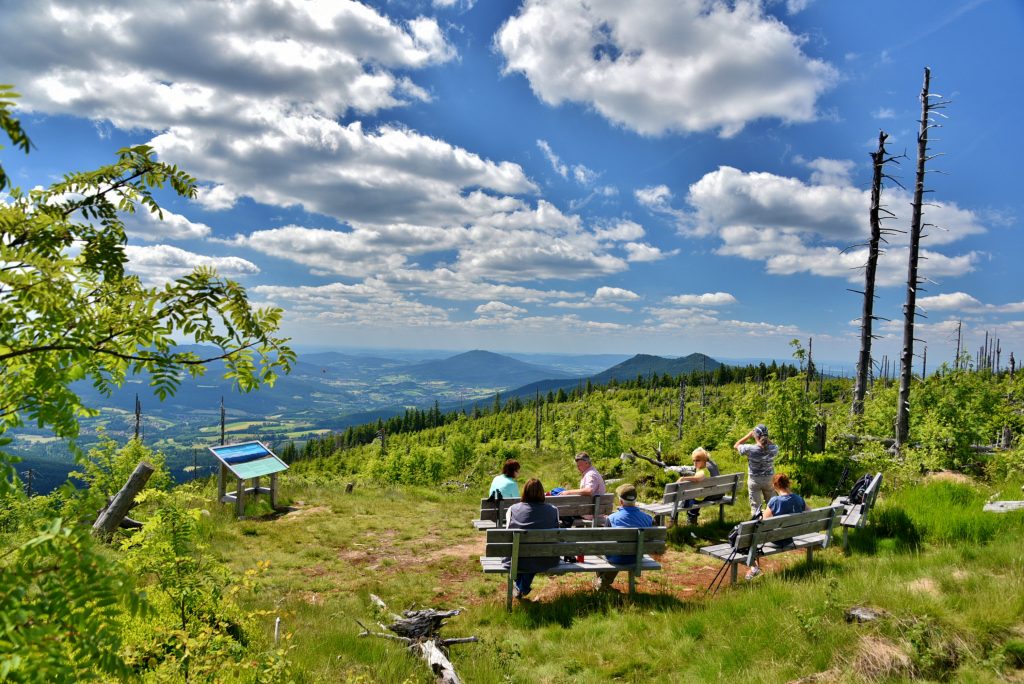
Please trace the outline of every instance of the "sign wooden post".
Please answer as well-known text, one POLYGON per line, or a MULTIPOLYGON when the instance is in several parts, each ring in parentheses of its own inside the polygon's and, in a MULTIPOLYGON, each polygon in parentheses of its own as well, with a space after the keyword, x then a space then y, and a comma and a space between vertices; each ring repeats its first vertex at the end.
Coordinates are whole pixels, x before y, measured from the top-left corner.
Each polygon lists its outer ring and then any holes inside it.
POLYGON ((238 518, 243 517, 246 494, 256 497, 260 494, 269 494, 272 509, 277 507, 277 474, 288 469, 288 466, 260 441, 254 441, 231 445, 225 445, 208 448, 218 460, 220 467, 218 482, 218 501, 222 503, 235 503, 238 518), (260 479, 264 476, 270 476, 270 487, 260 487, 260 479), (235 485, 233 493, 228 491, 227 481, 230 476, 235 478, 235 485), (252 484, 248 489, 245 485, 245 480, 250 480, 252 484))

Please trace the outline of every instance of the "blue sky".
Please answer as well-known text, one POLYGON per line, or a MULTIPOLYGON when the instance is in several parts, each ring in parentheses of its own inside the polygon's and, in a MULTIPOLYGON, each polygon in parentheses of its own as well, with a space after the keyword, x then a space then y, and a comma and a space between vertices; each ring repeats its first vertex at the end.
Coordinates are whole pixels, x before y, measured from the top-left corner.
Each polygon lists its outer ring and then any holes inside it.
MULTIPOLYGON (((122 145, 146 143, 197 177, 203 189, 195 202, 166 197, 167 221, 131 220, 130 269, 151 284, 178 276, 201 263, 246 285, 254 301, 285 308, 284 331, 299 345, 678 354, 698 351, 721 357, 787 357, 791 338, 812 338, 818 358, 854 361, 860 307, 862 251, 854 248, 867 234, 870 159, 880 128, 890 135, 889 151, 909 156, 890 172, 911 189, 923 67, 932 67, 932 91, 953 100, 936 138, 928 220, 941 226, 924 241, 923 273, 932 280, 919 295, 930 366, 951 356, 960 320, 970 349, 990 330, 1002 339, 1003 355, 1024 349, 1024 280, 1018 271, 1024 203, 1019 188, 1021 78, 1024 6, 1019 0, 860 2, 797 0, 767 2, 412 0, 370 3, 249 0, 230 4, 188 0, 176 3, 7 2, 0 32, 0 79, 23 93, 20 112, 37 147, 29 157, 6 148, 0 160, 23 189, 50 182, 61 172, 105 164, 122 145)), ((906 268, 904 236, 895 236, 880 266, 879 333, 875 357, 897 355, 906 268)), ((889 183, 882 200, 899 217, 890 227, 909 225, 908 193, 889 183)))

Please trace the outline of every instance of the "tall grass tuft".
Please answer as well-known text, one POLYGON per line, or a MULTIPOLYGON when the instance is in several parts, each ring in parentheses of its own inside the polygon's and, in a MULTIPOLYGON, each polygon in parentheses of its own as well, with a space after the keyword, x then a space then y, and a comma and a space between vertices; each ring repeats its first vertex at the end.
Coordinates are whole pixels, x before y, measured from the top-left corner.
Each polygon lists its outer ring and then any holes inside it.
POLYGON ((914 547, 913 539, 916 533, 922 540, 933 543, 984 543, 992 540, 1002 533, 1024 529, 1024 514, 1016 513, 997 514, 982 511, 987 498, 980 489, 970 484, 951 481, 936 480, 917 487, 903 489, 891 495, 879 509, 876 523, 909 546, 914 547))

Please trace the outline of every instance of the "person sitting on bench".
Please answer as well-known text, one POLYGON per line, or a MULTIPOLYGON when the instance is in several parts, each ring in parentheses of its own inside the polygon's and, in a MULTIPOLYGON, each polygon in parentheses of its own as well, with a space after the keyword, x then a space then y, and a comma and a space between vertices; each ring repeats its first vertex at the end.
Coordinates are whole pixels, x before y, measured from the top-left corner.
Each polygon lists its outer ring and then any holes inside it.
POLYGON ((516 479, 520 471, 520 465, 518 461, 514 459, 507 459, 502 468, 502 473, 494 477, 491 483, 488 496, 493 498, 496 493, 500 493, 502 499, 519 498, 519 488, 516 479))
MULTIPOLYGON (((695 471, 692 476, 682 476, 678 478, 677 483, 695 482, 699 482, 711 476, 708 464, 710 459, 709 455, 705 449, 701 447, 697 447, 691 454, 695 471)), ((693 499, 689 499, 684 502, 684 507, 688 508, 687 512, 688 523, 695 526, 698 522, 700 512, 700 508, 689 508, 697 504, 697 500, 693 499)))
MULTIPOLYGON (((566 489, 559 492, 558 496, 576 495, 599 496, 606 494, 606 487, 603 477, 592 464, 589 454, 585 451, 577 453, 574 459, 577 468, 581 475, 579 489, 566 489)), ((562 527, 572 527, 576 520, 580 519, 591 520, 593 516, 567 516, 562 519, 562 527)), ((601 520, 596 524, 601 527, 601 520)))
MULTIPOLYGON (((636 507, 637 491, 634 485, 627 483, 619 486, 615 492, 621 506, 618 511, 608 516, 608 524, 612 527, 647 528, 653 526, 653 518, 636 507)), ((602 590, 611 588, 618 571, 597 572, 596 589, 602 590)), ((635 563, 636 558, 632 556, 623 556, 609 555, 605 557, 610 563, 623 564, 635 563)))
MULTIPOLYGON (((767 519, 776 516, 803 512, 807 510, 807 505, 803 498, 790 490, 791 484, 790 478, 785 473, 776 473, 772 479, 772 486, 777 494, 768 501, 767 507, 763 514, 763 518, 767 519)), ((756 561, 745 577, 749 580, 752 579, 761 573, 756 561)), ((792 538, 776 540, 775 545, 781 547, 791 544, 792 538)))
MULTIPOLYGON (((554 506, 545 503, 545 489, 538 479, 532 478, 524 485, 521 501, 512 505, 509 509, 507 528, 512 529, 557 529, 559 525, 558 510, 554 506)), ((513 594, 515 598, 524 599, 530 592, 535 574, 548 570, 558 565, 561 560, 557 557, 532 557, 519 559, 517 576, 514 581, 513 594)), ((505 563, 511 563, 511 558, 506 558, 505 563)))

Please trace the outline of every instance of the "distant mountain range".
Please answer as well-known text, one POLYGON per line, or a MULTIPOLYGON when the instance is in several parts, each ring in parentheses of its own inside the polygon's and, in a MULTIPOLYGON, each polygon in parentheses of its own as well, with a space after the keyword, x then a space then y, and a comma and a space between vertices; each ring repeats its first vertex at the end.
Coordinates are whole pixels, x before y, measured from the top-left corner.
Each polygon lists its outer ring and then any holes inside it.
MULTIPOLYGON (((479 349, 439 359, 423 360, 428 354, 401 358, 333 352, 306 353, 296 360, 290 374, 279 376, 274 386, 246 394, 240 393, 223 376, 224 362, 211 362, 205 376, 184 379, 174 395, 161 402, 154 396, 147 375, 129 377, 124 385, 105 397, 86 380, 72 385, 86 406, 100 409, 100 416, 83 420, 79 445, 86 449, 97 441, 100 429, 122 441, 133 433, 135 396, 142 400, 143 440, 165 452, 176 476, 183 479, 183 468, 199 455, 200 463, 208 459, 203 448, 219 439, 220 403, 224 398, 227 440, 262 439, 270 443, 304 439, 327 430, 338 430, 399 415, 409 408, 427 408, 437 402, 443 411, 471 410, 473 404, 488 405, 499 392, 502 398, 524 397, 585 385, 632 380, 638 376, 687 374, 695 370, 714 370, 723 364, 700 353, 674 359, 640 354, 623 360, 621 355, 520 355, 520 359, 479 349), (622 360, 603 369, 604 362, 622 360)), ((33 470, 37 491, 46 491, 64 481, 73 463, 64 443, 54 441, 47 431, 27 426, 10 432, 16 439, 8 449, 25 459, 18 471, 33 470)), ((182 347, 204 358, 216 354, 212 348, 182 347)))
POLYGON ((503 355, 481 350, 474 350, 445 359, 421 363, 401 369, 401 373, 421 382, 428 381, 442 381, 471 386, 493 387, 502 388, 518 386, 546 379, 565 379, 573 376, 553 368, 528 363, 503 355))
POLYGON ((713 371, 723 364, 701 353, 694 353, 687 356, 674 359, 642 354, 636 355, 608 369, 593 375, 569 380, 547 379, 510 390, 503 394, 506 398, 534 396, 538 391, 543 395, 550 391, 556 392, 560 389, 568 391, 588 381, 595 385, 606 385, 613 379, 618 382, 634 380, 639 376, 646 377, 653 375, 661 376, 665 374, 672 376, 683 374, 689 374, 694 371, 713 371))
MULTIPOLYGON (((638 376, 687 374, 696 370, 712 371, 723 364, 699 352, 676 359, 639 354, 597 373, 575 374, 552 366, 530 363, 504 355, 482 350, 474 350, 442 359, 412 363, 384 357, 350 355, 336 352, 310 353, 299 358, 288 375, 280 375, 274 386, 242 395, 223 377, 224 363, 213 361, 204 377, 184 378, 176 394, 161 403, 152 394, 147 376, 134 376, 107 398, 85 381, 73 386, 87 405, 132 411, 136 392, 141 397, 144 413, 172 420, 193 417, 200 420, 218 413, 221 396, 232 418, 251 418, 300 414, 318 424, 331 427, 352 424, 350 419, 371 420, 378 414, 385 417, 411 406, 425 407, 437 401, 449 410, 466 402, 486 400, 499 391, 503 397, 527 397, 560 389, 569 390, 588 381, 596 385, 633 380, 638 376)), ((199 354, 211 355, 211 349, 188 348, 199 354)))

